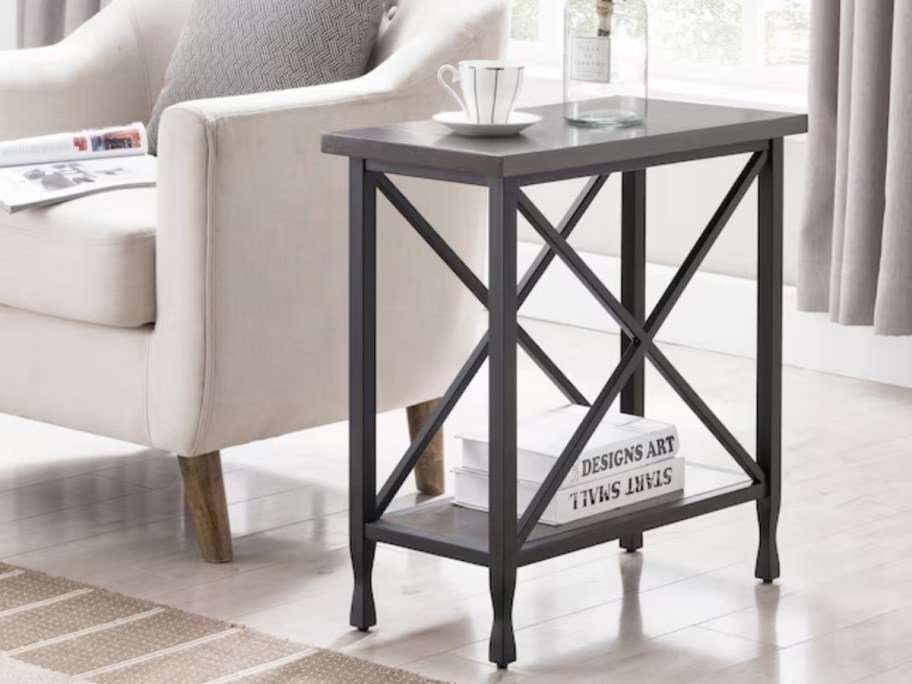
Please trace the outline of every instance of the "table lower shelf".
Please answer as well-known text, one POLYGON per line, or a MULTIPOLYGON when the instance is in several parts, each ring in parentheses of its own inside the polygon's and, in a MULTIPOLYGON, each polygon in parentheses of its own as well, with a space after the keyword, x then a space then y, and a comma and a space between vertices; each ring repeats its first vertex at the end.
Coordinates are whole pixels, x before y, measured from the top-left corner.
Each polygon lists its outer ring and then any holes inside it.
MULTIPOLYGON (((662 498, 660 502, 648 501, 618 509, 559 526, 537 525, 519 553, 519 565, 529 564, 613 540, 625 535, 655 528, 714 511, 763 498, 766 485, 754 483, 744 473, 687 463, 684 495, 673 499, 662 498)), ((480 565, 488 565, 488 513, 456 506, 450 498, 432 501, 389 513, 379 520, 366 525, 366 534, 369 539, 480 565)))

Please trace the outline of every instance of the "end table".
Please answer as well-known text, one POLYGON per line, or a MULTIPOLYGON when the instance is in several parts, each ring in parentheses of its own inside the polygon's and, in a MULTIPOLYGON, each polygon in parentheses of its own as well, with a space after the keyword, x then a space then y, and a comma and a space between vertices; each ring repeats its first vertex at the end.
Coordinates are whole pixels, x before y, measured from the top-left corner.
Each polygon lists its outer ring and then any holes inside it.
POLYGON ((520 136, 498 140, 456 137, 434 122, 416 122, 324 135, 323 152, 350 157, 350 541, 355 583, 350 624, 365 631, 376 623, 371 574, 378 541, 489 567, 494 618, 489 658, 502 669, 516 659, 512 612, 518 567, 616 539, 630 552, 642 547, 644 531, 746 502, 756 502, 760 537, 755 576, 771 583, 780 573, 776 533, 780 505, 783 165, 783 137, 807 131, 807 117, 797 114, 651 100, 645 126, 626 129, 586 129, 565 123, 559 105, 534 109, 545 121, 520 136), (409 449, 378 493, 376 469, 376 206, 379 190, 489 311, 489 328, 409 449), (755 458, 743 447, 654 343, 657 333, 755 179, 758 183, 757 411, 755 458), (683 498, 625 508, 556 527, 540 525, 539 520, 594 431, 618 397, 624 413, 644 414, 644 359, 648 359, 725 448, 743 472, 728 479, 690 477, 683 498), (566 265, 622 328, 621 361, 597 397, 590 402, 517 322, 517 312, 556 256, 566 265), (739 154, 750 155, 743 169, 651 314, 645 309, 647 167, 739 154), (456 507, 448 500, 390 513, 386 511, 429 443, 486 359, 490 359, 490 441, 489 514, 456 507), (521 345, 571 402, 590 409, 527 510, 517 511, 517 345, 521 345), (473 184, 489 189, 489 288, 473 273, 391 181, 389 174, 473 184), (618 299, 569 245, 567 239, 612 173, 622 173, 622 284, 618 299), (554 227, 523 191, 529 185, 587 176, 588 182, 559 225, 554 227), (522 280, 517 279, 517 214, 522 214, 541 236, 546 245, 522 280))

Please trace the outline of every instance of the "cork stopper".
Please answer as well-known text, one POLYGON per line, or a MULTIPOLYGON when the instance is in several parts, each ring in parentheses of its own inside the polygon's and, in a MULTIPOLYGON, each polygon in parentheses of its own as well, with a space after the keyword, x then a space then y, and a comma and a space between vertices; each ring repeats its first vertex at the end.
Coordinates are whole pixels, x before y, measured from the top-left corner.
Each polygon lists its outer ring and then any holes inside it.
POLYGON ((613 13, 614 7, 614 0, 596 0, 596 8, 597 12, 600 17, 611 17, 613 13))

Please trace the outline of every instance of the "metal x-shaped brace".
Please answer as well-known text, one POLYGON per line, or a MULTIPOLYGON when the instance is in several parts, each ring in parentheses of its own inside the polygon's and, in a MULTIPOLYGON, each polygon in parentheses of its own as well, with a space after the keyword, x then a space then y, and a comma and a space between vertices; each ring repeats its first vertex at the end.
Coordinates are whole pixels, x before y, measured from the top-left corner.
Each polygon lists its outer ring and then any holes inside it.
POLYGON ((669 361, 655 343, 656 335, 765 163, 767 152, 757 152, 752 157, 702 233, 644 325, 640 324, 616 298, 547 220, 523 192, 519 196, 519 210, 548 244, 614 319, 631 341, 620 362, 520 520, 518 533, 520 545, 526 540, 606 413, 645 355, 649 357, 657 369, 754 482, 761 483, 766 479, 759 466, 669 361))
MULTIPOLYGON (((379 517, 386 510, 428 446, 488 356, 488 335, 484 334, 459 373, 379 492, 376 510, 379 517)), ((488 304, 488 290, 476 275, 431 226, 388 177, 381 173, 371 173, 379 190, 484 306, 488 304)), ((572 403, 589 407, 590 403, 521 326, 517 328, 519 344, 572 403)), ((607 181, 608 176, 597 176, 589 181, 556 231, 564 237, 569 236, 607 181)), ((521 281, 518 293, 518 306, 522 305, 554 259, 554 253, 549 249, 543 249, 521 281)))
MULTIPOLYGON (((654 343, 656 335, 765 163, 767 152, 761 151, 754 154, 704 230, 646 322, 642 324, 625 308, 569 245, 567 239, 608 179, 605 175, 593 177, 577 198, 558 228, 554 227, 523 191, 519 192, 519 210, 547 243, 519 284, 517 304, 522 305, 556 256, 575 274, 618 324, 631 341, 616 368, 592 405, 522 328, 518 328, 519 344, 573 403, 591 407, 520 520, 518 528, 518 542, 521 546, 529 536, 590 438, 645 355, 755 483, 766 481, 762 470, 654 343)), ((488 356, 488 338, 485 334, 415 439, 378 494, 377 515, 382 515, 488 356)), ((384 174, 376 173, 374 177, 378 188, 484 306, 488 304, 488 289, 384 174)))

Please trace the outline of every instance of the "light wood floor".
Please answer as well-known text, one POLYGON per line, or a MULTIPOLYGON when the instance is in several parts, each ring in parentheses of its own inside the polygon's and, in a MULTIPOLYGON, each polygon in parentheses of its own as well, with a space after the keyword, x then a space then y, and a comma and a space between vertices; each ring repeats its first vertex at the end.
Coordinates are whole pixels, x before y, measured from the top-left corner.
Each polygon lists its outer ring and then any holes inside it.
MULTIPOLYGON (((793 368, 785 370, 785 501, 780 531, 783 579, 774 586, 761 586, 751 577, 756 538, 754 511, 748 505, 646 534, 643 553, 626 555, 613 543, 522 569, 515 610, 519 659, 508 673, 498 673, 486 661, 490 612, 485 569, 390 548, 379 549, 375 577, 380 626, 367 636, 349 630, 347 619, 351 581, 346 546, 346 426, 336 425, 224 452, 237 561, 227 566, 204 565, 199 559, 184 511, 176 458, 124 444, 0 415, 0 559, 382 662, 452 681, 604 682, 911 682, 912 673, 912 392, 793 368)), ((668 346, 666 353, 752 451, 753 370, 748 360, 668 346)), ((531 322, 528 328, 592 397, 617 359, 615 336, 531 322)), ((725 456, 669 388, 653 373, 648 379, 648 414, 679 424, 684 455, 693 460, 725 464, 725 456)), ((526 358, 521 359, 522 412, 561 404, 561 399, 526 358)), ((486 387, 481 379, 474 384, 448 425, 448 435, 486 420, 486 387)), ((384 466, 389 469, 406 446, 405 416, 397 411, 380 419, 384 466)), ((451 462, 458 448, 448 443, 451 462)))

